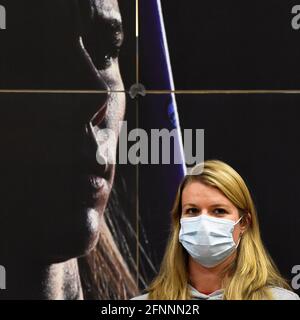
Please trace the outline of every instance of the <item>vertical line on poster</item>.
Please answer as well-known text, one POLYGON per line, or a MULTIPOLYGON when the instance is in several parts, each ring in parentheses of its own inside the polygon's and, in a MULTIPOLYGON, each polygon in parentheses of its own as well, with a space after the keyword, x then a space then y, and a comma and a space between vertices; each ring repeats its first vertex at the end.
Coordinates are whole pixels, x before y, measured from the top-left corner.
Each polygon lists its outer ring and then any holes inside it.
MULTIPOLYGON (((137 286, 139 286, 140 266, 140 224, 139 226, 140 221, 139 202, 139 164, 136 164, 136 272, 137 272, 136 276, 136 280, 137 286)), ((139 101, 137 96, 136 101, 136 127, 139 128, 139 101)))
POLYGON ((136 0, 136 34, 136 82, 138 85, 139 81, 139 0, 136 0))

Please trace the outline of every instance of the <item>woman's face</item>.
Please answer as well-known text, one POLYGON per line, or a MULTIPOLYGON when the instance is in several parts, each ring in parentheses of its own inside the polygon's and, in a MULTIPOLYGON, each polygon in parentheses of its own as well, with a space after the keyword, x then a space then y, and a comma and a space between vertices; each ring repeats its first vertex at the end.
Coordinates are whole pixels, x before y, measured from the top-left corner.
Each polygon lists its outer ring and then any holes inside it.
MULTIPOLYGON (((207 215, 213 217, 231 220, 231 221, 236 222, 240 218, 238 209, 222 194, 218 189, 204 184, 200 182, 192 182, 187 184, 183 190, 182 195, 182 217, 186 218, 191 217, 202 215, 207 215)), ((233 237, 235 243, 239 243, 238 242, 240 235, 244 230, 239 223, 234 226, 233 237)))
MULTIPOLYGON (((103 92, 90 94, 76 93, 50 93, 5 94, 0 95, 2 125, 0 135, 1 148, 3 156, 1 162, 1 189, 2 203, 0 233, 1 251, 9 257, 15 251, 55 262, 86 254, 96 243, 101 225, 100 221, 106 206, 114 178, 114 168, 112 164, 102 165, 96 161, 96 152, 101 143, 95 138, 100 129, 112 129, 118 137, 119 123, 123 118, 125 107, 125 93, 105 93, 105 90, 124 90, 118 63, 118 54, 123 38, 121 19, 117 0, 65 0, 37 1, 29 0, 16 6, 16 15, 12 17, 6 40, 9 45, 0 57, 5 59, 0 84, 2 88, 72 90, 98 90, 103 92), (23 24, 27 26, 27 36, 24 40, 23 24)), ((116 152, 116 144, 111 140, 110 149, 116 152)))

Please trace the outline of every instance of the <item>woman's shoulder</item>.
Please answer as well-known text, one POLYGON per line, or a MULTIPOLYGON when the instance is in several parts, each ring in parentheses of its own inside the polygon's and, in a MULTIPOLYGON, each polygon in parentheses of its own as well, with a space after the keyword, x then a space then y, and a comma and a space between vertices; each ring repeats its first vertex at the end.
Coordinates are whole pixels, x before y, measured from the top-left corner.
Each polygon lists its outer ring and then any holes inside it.
POLYGON ((291 291, 284 288, 278 287, 270 287, 270 289, 272 293, 274 299, 277 300, 300 300, 299 296, 295 293, 291 291))
POLYGON ((148 293, 142 295, 140 295, 133 298, 130 300, 148 300, 148 293))
MULTIPOLYGON (((275 287, 273 286, 274 287, 269 287, 273 296, 274 300, 300 300, 300 297, 295 293, 291 291, 284 288, 279 287, 275 287)), ((130 300, 148 300, 149 298, 149 294, 147 293, 135 297, 130 300)))

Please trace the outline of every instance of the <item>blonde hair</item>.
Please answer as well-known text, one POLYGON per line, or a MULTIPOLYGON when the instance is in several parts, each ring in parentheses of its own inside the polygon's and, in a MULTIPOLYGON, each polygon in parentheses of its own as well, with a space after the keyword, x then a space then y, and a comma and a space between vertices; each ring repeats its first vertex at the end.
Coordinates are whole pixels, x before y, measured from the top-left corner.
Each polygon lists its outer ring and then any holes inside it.
POLYGON ((268 287, 276 286, 290 289, 287 281, 283 279, 274 263, 264 247, 260 234, 257 215, 255 207, 249 191, 243 179, 234 169, 224 162, 217 160, 208 160, 192 169, 192 174, 186 176, 179 187, 172 211, 172 216, 171 233, 159 273, 148 288, 149 295, 149 299, 166 300, 182 300, 191 299, 190 291, 188 287, 189 277, 187 269, 188 261, 188 254, 179 242, 179 238, 181 211, 181 203, 182 191, 187 184, 196 181, 218 189, 239 209, 240 215, 246 212, 251 215, 251 219, 247 220, 247 228, 242 237, 238 248, 236 258, 233 262, 225 271, 228 275, 223 279, 224 300, 249 300, 272 299, 272 295, 268 287))

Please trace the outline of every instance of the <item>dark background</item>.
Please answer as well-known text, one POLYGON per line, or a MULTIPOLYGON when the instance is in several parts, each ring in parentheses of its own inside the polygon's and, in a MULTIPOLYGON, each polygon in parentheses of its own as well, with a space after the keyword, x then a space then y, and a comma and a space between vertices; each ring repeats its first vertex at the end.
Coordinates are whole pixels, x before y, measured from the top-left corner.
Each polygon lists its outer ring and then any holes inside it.
MULTIPOLYGON (((173 0, 162 0, 162 4, 176 88, 189 90, 194 89, 300 89, 299 59, 300 55, 300 30, 296 31, 292 29, 291 22, 293 16, 291 12, 293 6, 300 2, 285 0, 257 0, 247 1, 229 0, 225 1, 173 0)), ((146 37, 147 35, 141 31, 141 36, 146 37)), ((152 87, 151 89, 162 89, 152 87)))

